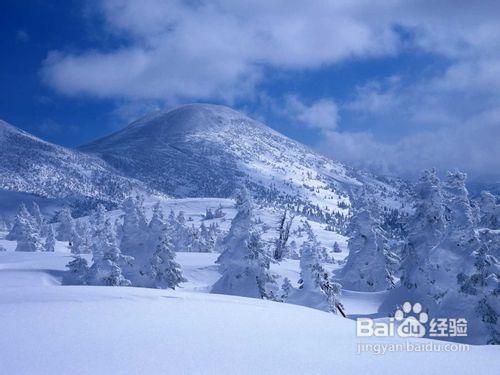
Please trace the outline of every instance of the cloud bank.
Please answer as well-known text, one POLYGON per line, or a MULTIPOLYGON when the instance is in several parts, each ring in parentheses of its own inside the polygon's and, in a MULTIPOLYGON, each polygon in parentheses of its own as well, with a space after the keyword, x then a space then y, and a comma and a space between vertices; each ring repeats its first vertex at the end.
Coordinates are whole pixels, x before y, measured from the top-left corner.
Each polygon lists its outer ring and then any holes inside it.
POLYGON ((337 158, 381 171, 412 174, 418 169, 432 165, 444 168, 458 166, 478 175, 499 171, 500 150, 492 142, 499 139, 500 79, 500 24, 498 20, 500 6, 497 1, 417 1, 395 0, 376 2, 366 0, 352 1, 241 1, 219 0, 209 1, 110 0, 99 2, 89 16, 102 18, 102 32, 119 40, 114 47, 96 45, 95 49, 78 51, 51 51, 41 67, 43 81, 58 91, 71 96, 83 95, 132 102, 150 102, 220 101, 231 104, 238 100, 251 102, 259 95, 262 85, 273 79, 267 74, 270 69, 279 72, 307 72, 356 60, 368 61, 403 54, 436 56, 442 63, 441 68, 429 72, 424 65, 417 75, 376 77, 353 89, 348 100, 322 96, 313 101, 300 98, 300 94, 282 93, 280 112, 288 121, 293 114, 295 123, 326 135, 321 147, 337 158), (381 136, 399 126, 405 128, 398 140, 384 143, 381 136), (349 129, 352 120, 362 125, 363 131, 349 129))

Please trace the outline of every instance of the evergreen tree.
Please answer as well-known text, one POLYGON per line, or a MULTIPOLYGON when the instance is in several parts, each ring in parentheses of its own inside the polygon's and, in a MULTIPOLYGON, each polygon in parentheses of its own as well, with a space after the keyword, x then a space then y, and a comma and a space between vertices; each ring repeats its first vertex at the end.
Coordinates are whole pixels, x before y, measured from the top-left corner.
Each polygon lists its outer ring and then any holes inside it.
POLYGON ((44 246, 44 251, 49 252, 54 252, 55 250, 56 239, 55 238, 55 232, 52 225, 49 225, 47 231, 47 235, 44 246))
POLYGON ((70 210, 68 207, 64 207, 58 214, 58 218, 59 224, 57 238, 60 241, 70 241, 72 236, 75 229, 75 223, 70 210))
POLYGON ((173 289, 181 283, 187 281, 187 280, 183 278, 180 265, 175 262, 175 252, 173 248, 173 243, 167 230, 163 229, 158 238, 158 242, 155 250, 150 260, 150 267, 149 276, 153 287, 160 288, 169 288, 173 289))
POLYGON ((63 284, 68 285, 87 285, 88 281, 89 268, 87 260, 77 255, 71 262, 69 262, 67 266, 68 270, 63 277, 63 284))
POLYGON ((106 220, 106 211, 105 207, 101 204, 98 204, 89 217, 89 224, 91 237, 94 237, 95 233, 102 229, 106 220))
POLYGON ((278 236, 275 241, 275 247, 273 256, 275 260, 280 261, 287 256, 288 249, 287 244, 289 238, 290 230, 291 226, 293 222, 294 216, 290 216, 286 210, 280 218, 278 229, 278 236))
POLYGON ((247 190, 243 188, 243 189, 239 191, 236 197, 236 202, 235 206, 237 213, 233 220, 232 219, 230 230, 221 242, 219 251, 221 254, 216 261, 219 266, 219 271, 223 273, 226 267, 235 256, 233 254, 245 248, 249 235, 250 230, 254 225, 253 204, 247 190))
POLYGON ((156 235, 155 236, 162 232, 165 228, 166 222, 166 220, 164 216, 164 213, 159 202, 158 201, 153 208, 153 212, 152 217, 148 225, 149 232, 153 233, 156 235))
POLYGON ((147 241, 148 227, 145 211, 142 198, 137 197, 135 198, 131 197, 124 201, 122 208, 124 213, 123 218, 122 235, 120 245, 120 247, 123 253, 135 257, 136 261, 140 261, 148 245, 147 241))
POLYGON ((446 228, 444 200, 441 184, 434 170, 425 171, 415 188, 415 197, 414 214, 410 216, 406 225, 406 230, 408 234, 407 239, 402 251, 401 276, 401 283, 405 288, 410 289, 422 288, 424 290, 430 287, 431 282, 430 278, 428 261, 436 246, 441 240, 446 228))
POLYGON ((283 280, 283 282, 281 288, 281 301, 286 302, 290 293, 293 289, 293 287, 290 281, 286 276, 283 280))
POLYGON ((487 228, 494 229, 500 229, 500 205, 496 203, 496 199, 494 195, 487 191, 483 191, 478 202, 480 211, 479 215, 480 225, 487 228))
POLYGON ((91 251, 92 240, 91 235, 92 237, 91 229, 86 221, 82 220, 78 220, 75 224, 75 229, 72 235, 71 240, 71 252, 75 254, 79 254, 90 253, 91 251))
POLYGON ((30 252, 43 251, 43 246, 36 222, 33 218, 27 211, 25 206, 23 205, 20 210, 20 212, 16 218, 15 227, 15 232, 14 234, 17 240, 17 245, 15 251, 26 252, 30 252))
POLYGON ((29 221, 33 222, 34 227, 34 220, 29 212, 26 207, 24 203, 21 203, 19 207, 18 212, 15 219, 14 224, 10 231, 5 238, 10 241, 15 241, 21 239, 23 236, 25 223, 29 222, 29 221))
POLYGON ((116 233, 114 228, 109 219, 106 220, 102 229, 99 233, 98 237, 93 245, 93 263, 88 272, 88 283, 92 285, 127 286, 132 283, 122 275, 122 269, 134 259, 129 256, 122 255, 117 244, 116 233))
POLYGON ((351 222, 351 231, 352 235, 348 243, 349 252, 346 263, 341 273, 342 284, 349 289, 360 291, 380 291, 385 290, 394 286, 394 278, 392 270, 397 262, 396 256, 392 253, 388 247, 388 242, 380 227, 373 218, 368 210, 363 209, 354 216, 351 222))
MULTIPOLYGON (((457 278, 460 287, 460 291, 468 296, 467 303, 469 307, 468 309, 479 318, 483 325, 483 328, 488 338, 487 344, 500 344, 500 306, 500 264, 496 258, 492 255, 487 244, 483 243, 475 254, 474 269, 473 273, 469 276, 463 273, 459 274, 457 278)), ((459 302, 463 303, 464 298, 459 298, 459 302)))
POLYGON ((204 220, 210 220, 214 219, 214 213, 213 213, 211 208, 206 208, 206 212, 204 216, 204 220))
POLYGON ((332 281, 329 276, 321 264, 319 257, 319 252, 321 245, 314 234, 308 222, 306 222, 304 228, 307 234, 307 240, 301 245, 300 272, 299 289, 294 289, 290 294, 288 298, 288 302, 295 304, 311 307, 331 312, 335 314, 340 313, 344 315, 342 305, 339 300, 341 288, 340 284, 332 281))
POLYGON ((40 236, 44 237, 47 236, 47 229, 48 229, 42 214, 41 213, 40 209, 37 203, 33 201, 32 206, 30 212, 40 236))
POLYGON ((339 245, 338 242, 335 241, 333 247, 333 252, 336 253, 341 253, 341 250, 339 245))
POLYGON ((253 215, 253 205, 250 197, 244 188, 238 195, 236 201, 236 206, 238 213, 232 222, 230 230, 223 242, 224 250, 216 261, 222 274, 221 278, 213 285, 211 293, 215 293, 235 295, 258 298, 274 298, 267 290, 267 284, 274 284, 275 282, 269 270, 270 259, 266 253, 264 245, 252 219, 253 215))
POLYGON ((214 213, 214 218, 221 218, 225 216, 225 214, 222 209, 222 207, 219 203, 219 205, 215 212, 214 213))

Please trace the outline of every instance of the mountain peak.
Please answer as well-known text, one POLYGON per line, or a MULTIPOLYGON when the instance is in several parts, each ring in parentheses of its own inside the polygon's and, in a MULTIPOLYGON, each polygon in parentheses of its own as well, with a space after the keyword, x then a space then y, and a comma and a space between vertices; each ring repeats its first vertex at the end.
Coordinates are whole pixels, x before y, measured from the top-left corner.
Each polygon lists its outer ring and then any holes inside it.
POLYGON ((153 128, 161 127, 164 136, 166 132, 170 135, 195 132, 200 131, 213 130, 222 126, 227 126, 233 122, 238 120, 242 121, 255 122, 243 114, 227 106, 201 103, 185 104, 169 110, 161 110, 147 115, 130 124, 126 129, 131 129, 142 128, 146 126, 153 128))

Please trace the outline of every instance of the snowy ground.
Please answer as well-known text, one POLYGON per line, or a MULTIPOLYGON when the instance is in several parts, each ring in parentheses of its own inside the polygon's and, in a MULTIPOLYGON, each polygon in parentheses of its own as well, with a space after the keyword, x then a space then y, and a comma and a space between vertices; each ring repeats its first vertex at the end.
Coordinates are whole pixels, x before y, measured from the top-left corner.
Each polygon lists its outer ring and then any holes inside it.
MULTIPOLYGON (((417 372, 427 374, 488 374, 500 367, 500 352, 497 346, 471 346, 468 352, 435 352, 427 353, 391 352, 383 354, 357 353, 358 344, 404 344, 404 339, 357 339, 354 321, 300 306, 237 297, 207 294, 211 286, 220 276, 214 264, 217 254, 178 253, 177 258, 188 281, 175 291, 114 287, 60 286, 65 266, 71 259, 65 243, 57 242, 56 253, 14 253, 15 243, 2 239, 5 233, 0 233, 0 245, 8 250, 0 253, 0 374, 279 374, 380 374, 417 372)), ((167 209, 183 210, 198 226, 207 206, 215 208, 222 204, 226 213, 225 219, 217 219, 223 229, 227 229, 234 214, 231 200, 174 200, 162 202, 167 209)), ((380 306, 385 298, 384 293, 362 293, 345 291, 342 300, 350 317, 363 316, 381 317, 380 306)), ((289 278, 295 283, 299 276, 298 260, 288 260, 272 266, 273 272, 289 278)), ((323 242, 329 246, 338 240, 344 253, 334 254, 339 260, 345 256, 345 239, 337 234, 321 230, 321 225, 313 224, 323 242)), ((264 223, 272 223, 278 216, 269 209, 262 209, 260 214, 264 223)), ((411 339, 414 344, 441 343, 436 340, 411 339)), ((112 212, 111 216, 118 217, 120 212, 112 212)), ((329 269, 340 267, 336 264, 329 269)))

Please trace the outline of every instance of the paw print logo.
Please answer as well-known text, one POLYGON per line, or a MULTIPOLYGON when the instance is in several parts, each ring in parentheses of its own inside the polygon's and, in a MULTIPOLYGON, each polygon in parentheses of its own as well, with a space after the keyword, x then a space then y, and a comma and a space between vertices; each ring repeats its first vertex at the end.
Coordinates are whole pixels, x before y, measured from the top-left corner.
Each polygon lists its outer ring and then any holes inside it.
POLYGON ((399 322, 397 329, 397 334, 401 337, 422 337, 426 334, 426 329, 424 325, 429 319, 428 314, 422 311, 422 305, 418 302, 413 305, 409 302, 405 302, 402 307, 396 311, 394 317, 397 322, 399 322))

